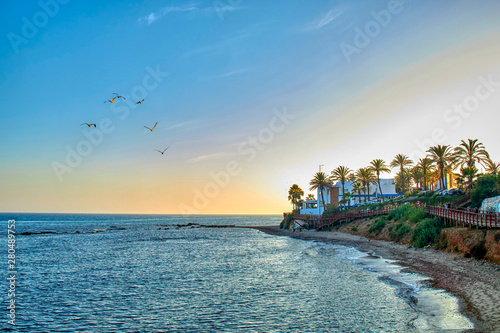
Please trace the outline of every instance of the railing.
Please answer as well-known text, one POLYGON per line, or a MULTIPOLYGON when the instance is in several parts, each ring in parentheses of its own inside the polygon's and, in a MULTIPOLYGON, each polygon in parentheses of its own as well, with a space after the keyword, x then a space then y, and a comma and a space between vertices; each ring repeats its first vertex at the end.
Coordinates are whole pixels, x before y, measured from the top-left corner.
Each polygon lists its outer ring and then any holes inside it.
MULTIPOLYGON (((386 206, 380 209, 365 210, 353 212, 345 212, 336 214, 319 216, 321 215, 298 214, 294 214, 291 216, 295 219, 305 220, 312 222, 316 230, 320 230, 326 227, 332 226, 344 220, 349 220, 357 218, 369 217, 373 216, 382 215, 386 215, 396 207, 392 206, 386 206)), ((284 213, 285 218, 289 213, 284 213)))
POLYGON ((424 211, 429 214, 432 215, 455 221, 457 224, 460 223, 465 226, 466 225, 481 227, 500 228, 500 215, 497 213, 477 212, 473 212, 465 210, 459 209, 431 206, 423 206, 424 211))
POLYGON ((378 209, 365 210, 353 212, 347 212, 329 215, 322 216, 319 222, 315 226, 318 231, 326 227, 332 226, 344 220, 349 220, 359 218, 376 216, 381 215, 386 215, 396 207, 390 206, 385 206, 384 208, 378 209))
MULTIPOLYGON (((456 225, 460 224, 464 226, 468 225, 473 226, 491 228, 500 228, 500 213, 474 212, 462 209, 450 208, 425 205, 420 205, 427 214, 440 217, 447 220, 455 221, 456 225)), ((325 215, 293 214, 293 219, 307 220, 313 223, 314 227, 318 230, 338 224, 345 220, 350 220, 354 219, 381 215, 385 215, 396 208, 398 206, 386 206, 381 209, 357 211, 355 212, 346 212, 329 215, 325 215)), ((286 212, 284 216, 289 215, 286 212)))

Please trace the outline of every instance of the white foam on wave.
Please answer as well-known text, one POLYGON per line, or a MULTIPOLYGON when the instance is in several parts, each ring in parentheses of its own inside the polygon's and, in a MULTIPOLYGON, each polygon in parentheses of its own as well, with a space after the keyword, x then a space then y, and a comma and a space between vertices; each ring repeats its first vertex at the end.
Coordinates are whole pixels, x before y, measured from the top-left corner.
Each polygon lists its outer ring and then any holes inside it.
POLYGON ((404 272, 402 266, 397 265, 395 260, 391 260, 376 256, 372 253, 368 253, 362 252, 356 249, 346 247, 346 249, 342 254, 345 258, 363 267, 363 269, 378 275, 383 280, 390 285, 387 281, 393 281, 392 285, 396 293, 408 297, 407 292, 400 292, 400 289, 410 288, 407 290, 412 290, 409 303, 416 312, 417 316, 411 323, 415 328, 417 332, 442 332, 443 330, 460 331, 466 330, 474 328, 474 324, 466 317, 460 313, 459 299, 444 290, 430 287, 428 282, 429 278, 420 274, 404 272))

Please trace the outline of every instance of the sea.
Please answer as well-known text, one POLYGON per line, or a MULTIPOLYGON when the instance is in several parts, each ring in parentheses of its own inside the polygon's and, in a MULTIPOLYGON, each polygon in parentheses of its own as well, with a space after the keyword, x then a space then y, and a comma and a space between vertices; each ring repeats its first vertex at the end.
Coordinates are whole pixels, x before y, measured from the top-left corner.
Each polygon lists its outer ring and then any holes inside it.
POLYGON ((0 299, 2 303, 1 327, 4 331, 25 332, 463 332, 473 328, 473 322, 459 311, 459 299, 444 290, 434 288, 428 277, 409 272, 391 260, 350 247, 268 234, 245 226, 279 225, 282 217, 277 215, 255 216, 211 216, 64 214, 23 214, 1 213, 0 217, 3 254, 0 299), (233 227, 215 229, 216 225, 233 227))

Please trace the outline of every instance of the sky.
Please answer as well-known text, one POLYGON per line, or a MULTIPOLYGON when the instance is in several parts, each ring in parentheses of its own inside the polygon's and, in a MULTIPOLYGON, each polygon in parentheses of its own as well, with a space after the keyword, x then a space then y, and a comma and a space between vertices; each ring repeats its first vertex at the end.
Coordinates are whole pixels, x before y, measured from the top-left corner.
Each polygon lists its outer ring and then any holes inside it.
POLYGON ((0 88, 2 129, 0 133, 0 212, 192 214, 279 214, 292 208, 286 197, 289 187, 296 182, 308 194, 310 180, 320 167, 327 173, 342 164, 354 170, 368 165, 376 157, 390 162, 397 153, 405 154, 417 161, 429 146, 440 144, 458 145, 460 140, 477 139, 484 144, 494 162, 500 162, 499 130, 500 94, 500 2, 494 0, 474 1, 398 1, 356 0, 280 1, 240 0, 190 1, 95 1, 41 0, 28 2, 1 2, 0 9, 7 14, 0 22, 0 88), (109 104, 114 92, 124 96, 109 104), (81 123, 96 123, 91 128, 81 123))

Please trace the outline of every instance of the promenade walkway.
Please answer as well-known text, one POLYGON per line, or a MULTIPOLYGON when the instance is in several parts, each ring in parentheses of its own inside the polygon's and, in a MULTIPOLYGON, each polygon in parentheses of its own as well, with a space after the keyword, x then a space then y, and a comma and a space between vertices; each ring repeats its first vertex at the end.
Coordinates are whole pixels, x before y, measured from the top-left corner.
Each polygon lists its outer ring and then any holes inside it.
MULTIPOLYGON (((425 212, 433 216, 437 216, 443 218, 447 222, 453 223, 457 226, 473 226, 483 228, 500 228, 500 214, 496 213, 476 212, 463 209, 441 207, 426 205, 421 205, 425 212)), ((398 206, 386 206, 381 209, 356 211, 357 212, 344 212, 336 214, 319 216, 320 215, 314 215, 292 214, 293 219, 308 221, 312 222, 316 230, 322 230, 354 219, 370 217, 382 215, 386 215, 398 206)))
POLYGON ((479 212, 475 212, 462 209, 457 209, 441 207, 432 206, 423 206, 425 212, 429 214, 434 216, 438 216, 446 220, 453 221, 456 225, 469 226, 474 226, 484 228, 500 228, 500 214, 496 213, 479 212))

